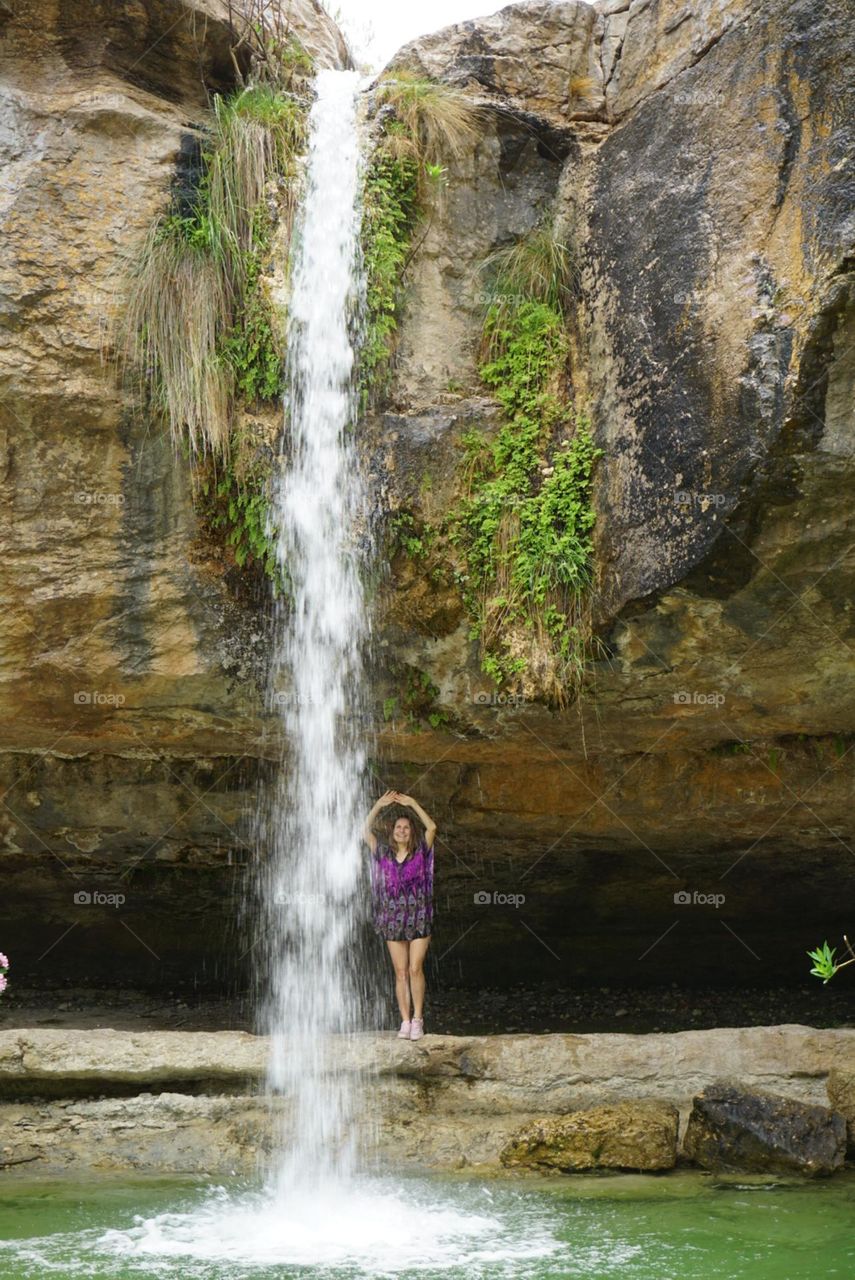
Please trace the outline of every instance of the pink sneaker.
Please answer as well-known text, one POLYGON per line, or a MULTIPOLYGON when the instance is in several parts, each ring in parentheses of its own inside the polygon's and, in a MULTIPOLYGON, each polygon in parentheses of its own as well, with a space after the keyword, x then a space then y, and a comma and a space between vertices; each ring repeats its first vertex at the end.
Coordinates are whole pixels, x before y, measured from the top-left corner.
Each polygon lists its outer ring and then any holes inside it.
POLYGON ((417 1040, 423 1038, 424 1034, 424 1024, 423 1019, 413 1019, 410 1025, 410 1040, 417 1040))
POLYGON ((412 1025, 410 1021, 403 1020, 397 1038, 406 1039, 411 1039, 411 1029, 412 1025))

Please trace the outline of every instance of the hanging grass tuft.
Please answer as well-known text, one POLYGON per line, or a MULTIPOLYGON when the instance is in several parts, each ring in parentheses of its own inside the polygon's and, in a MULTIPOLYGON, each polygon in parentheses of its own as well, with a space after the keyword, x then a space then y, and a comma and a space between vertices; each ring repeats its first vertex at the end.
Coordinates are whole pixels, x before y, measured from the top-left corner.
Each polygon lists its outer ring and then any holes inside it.
MULTIPOLYGON (((306 144, 308 100, 282 88, 271 53, 269 80, 245 86, 229 99, 216 97, 202 138, 201 174, 191 200, 175 198, 170 210, 155 221, 128 264, 125 281, 127 300, 117 336, 117 354, 128 382, 166 426, 174 443, 189 454, 194 464, 193 486, 202 518, 239 567, 255 564, 281 589, 267 527, 269 461, 264 450, 254 449, 252 467, 245 466, 246 447, 240 432, 240 408, 279 402, 284 390, 285 319, 272 300, 266 272, 277 224, 289 226, 296 200, 299 157, 306 144)), ((290 36, 285 51, 302 73, 311 64, 294 54, 290 36)))
POLYGON ((192 452, 227 453, 231 421, 232 377, 220 354, 221 336, 231 325, 230 293, 224 276, 203 237, 189 238, 184 220, 168 217, 155 223, 130 268, 128 303, 123 326, 122 355, 141 394, 148 392, 153 407, 167 421, 175 447, 188 440, 192 452))
POLYGON ((232 99, 216 98, 214 106, 214 120, 206 153, 206 174, 203 188, 210 224, 213 250, 222 263, 238 307, 242 302, 245 294, 247 258, 256 248, 255 220, 272 177, 293 178, 294 159, 305 147, 306 113, 304 104, 268 85, 259 85, 244 90, 232 99))
POLYGON ((122 324, 119 344, 122 361, 133 382, 165 420, 175 443, 186 441, 192 455, 227 456, 235 401, 275 400, 282 390, 282 322, 278 322, 262 282, 262 256, 268 251, 273 223, 266 201, 273 181, 284 198, 284 217, 292 213, 297 159, 305 144, 307 107, 303 101, 265 84, 243 89, 231 99, 215 98, 212 117, 202 149, 202 174, 191 210, 176 208, 155 222, 128 268, 128 303, 122 324))
POLYGON ((380 105, 390 105, 401 127, 400 132, 388 131, 385 145, 393 149, 405 146, 410 148, 422 166, 439 166, 451 159, 459 159, 474 148, 481 131, 482 112, 455 87, 418 76, 414 72, 402 69, 387 73, 377 86, 376 97, 380 105))

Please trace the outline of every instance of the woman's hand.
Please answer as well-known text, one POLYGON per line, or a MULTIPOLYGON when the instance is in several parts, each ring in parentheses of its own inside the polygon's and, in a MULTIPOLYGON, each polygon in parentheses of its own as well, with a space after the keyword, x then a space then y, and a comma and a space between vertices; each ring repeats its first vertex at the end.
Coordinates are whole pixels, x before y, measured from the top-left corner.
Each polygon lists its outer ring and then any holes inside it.
POLYGON ((393 802, 394 802, 413 807, 414 803, 412 797, 399 792, 391 792, 389 793, 393 798, 393 802))
POLYGON ((397 802, 400 798, 397 792, 388 789, 378 800, 375 806, 376 809, 387 807, 397 802))

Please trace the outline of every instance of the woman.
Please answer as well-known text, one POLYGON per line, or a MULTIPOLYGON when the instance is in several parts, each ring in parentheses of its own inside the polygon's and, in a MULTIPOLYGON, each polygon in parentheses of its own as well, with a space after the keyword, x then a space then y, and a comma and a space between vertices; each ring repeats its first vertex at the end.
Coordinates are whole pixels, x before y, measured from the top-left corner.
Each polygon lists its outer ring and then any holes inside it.
POLYGON ((372 888, 375 928, 386 942, 395 971, 396 996, 402 1020, 398 1038, 416 1040, 424 1036, 423 1012, 425 988, 423 965, 430 944, 433 910, 433 883, 435 822, 412 797, 388 790, 373 806, 365 821, 363 834, 372 854, 372 888), (425 827, 424 839, 418 841, 413 820, 407 816, 399 816, 393 822, 390 845, 378 841, 372 829, 372 824, 380 810, 395 804, 412 808, 425 827))

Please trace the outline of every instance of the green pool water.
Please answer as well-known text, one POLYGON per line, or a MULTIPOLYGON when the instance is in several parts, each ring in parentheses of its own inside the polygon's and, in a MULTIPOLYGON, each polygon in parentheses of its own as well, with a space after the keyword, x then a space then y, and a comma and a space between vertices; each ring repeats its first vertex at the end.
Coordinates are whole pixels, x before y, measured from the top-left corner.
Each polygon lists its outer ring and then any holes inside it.
POLYGON ((5 1181, 0 1200, 0 1276, 5 1280, 42 1280, 46 1277, 153 1278, 160 1280, 250 1280, 314 1276, 337 1280, 371 1277, 530 1278, 584 1277, 635 1280, 794 1280, 821 1277, 855 1278, 855 1177, 846 1174, 830 1182, 810 1183, 679 1174, 661 1178, 630 1176, 485 1181, 473 1178, 377 1179, 363 1183, 353 1196, 330 1193, 309 1204, 275 1205, 249 1185, 144 1179, 77 1183, 5 1181))

